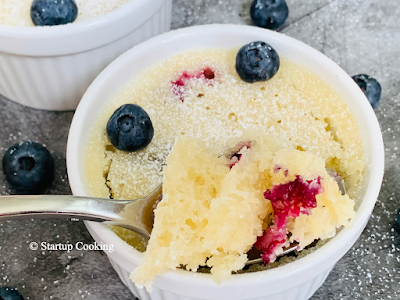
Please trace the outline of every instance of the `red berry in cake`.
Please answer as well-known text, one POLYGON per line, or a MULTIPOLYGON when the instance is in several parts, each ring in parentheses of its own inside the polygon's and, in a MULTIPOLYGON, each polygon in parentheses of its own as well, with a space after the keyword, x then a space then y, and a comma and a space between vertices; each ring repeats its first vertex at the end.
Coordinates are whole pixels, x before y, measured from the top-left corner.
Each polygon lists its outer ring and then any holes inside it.
POLYGON ((270 200, 274 211, 274 224, 267 229, 262 236, 258 237, 257 241, 254 246, 265 252, 262 256, 266 264, 275 261, 277 249, 282 248, 287 240, 287 232, 286 225, 289 218, 295 218, 302 214, 310 214, 312 208, 317 207, 316 195, 323 192, 323 188, 321 184, 321 178, 319 177, 311 181, 304 181, 299 175, 294 181, 284 184, 274 186, 263 194, 266 199, 270 200))
POLYGON ((248 44, 242 47, 238 52, 236 58, 236 70, 240 78, 244 81, 249 83, 253 83, 259 81, 265 81, 271 79, 277 72, 279 68, 280 64, 279 56, 275 50, 268 44, 264 42, 260 41, 256 41, 248 44))
POLYGON ((229 166, 231 168, 240 161, 242 154, 239 153, 241 149, 243 149, 245 146, 248 150, 251 146, 251 141, 242 141, 237 144, 235 148, 237 149, 237 151, 230 155, 229 166))
POLYGON ((196 73, 192 74, 191 74, 187 72, 186 71, 181 74, 177 80, 173 81, 171 81, 173 93, 179 97, 183 103, 184 99, 187 87, 186 86, 191 79, 198 78, 203 78, 205 82, 205 84, 211 84, 211 80, 215 79, 215 73, 210 67, 206 67, 206 68, 196 73))
POLYGON ((209 68, 206 68, 203 72, 205 78, 208 79, 213 79, 215 78, 215 74, 213 70, 209 68))

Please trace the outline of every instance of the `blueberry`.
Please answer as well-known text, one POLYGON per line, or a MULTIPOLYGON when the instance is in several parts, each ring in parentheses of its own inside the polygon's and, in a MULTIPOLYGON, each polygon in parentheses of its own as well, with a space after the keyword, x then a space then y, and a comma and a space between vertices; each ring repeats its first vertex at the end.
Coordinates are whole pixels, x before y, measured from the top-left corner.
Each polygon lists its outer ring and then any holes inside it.
POLYGON ((78 9, 76 4, 74 0, 33 0, 30 11, 31 18, 33 22, 36 26, 46 26, 61 25, 73 22, 76 18, 78 14, 78 9))
POLYGON ((0 300, 24 300, 24 299, 20 293, 16 290, 14 288, 6 287, 1 287, 0 290, 0 300))
POLYGON ((363 74, 359 74, 352 77, 352 78, 358 85, 364 93, 373 108, 375 108, 379 101, 381 96, 381 90, 382 92, 381 86, 377 80, 373 78, 368 75, 363 74))
POLYGON ((288 16, 289 12, 288 7, 285 0, 253 0, 250 10, 250 15, 253 22, 256 26, 269 29, 275 30, 282 26, 286 20, 288 16))
POLYGON ((29 193, 39 192, 41 191, 52 182, 54 175, 54 162, 51 154, 44 146, 38 143, 29 141, 24 141, 11 146, 4 154, 2 162, 4 175, 5 175, 7 180, 17 191, 29 193))
POLYGON ((268 44, 264 42, 259 41, 253 42, 242 47, 238 52, 236 58, 236 70, 241 79, 246 82, 251 83, 258 81, 264 81, 268 80, 274 76, 277 72, 279 68, 280 63, 279 56, 275 50, 268 44))
POLYGON ((400 229, 400 207, 397 212, 396 219, 398 228, 400 229))
POLYGON ((107 134, 111 142, 114 146, 116 148, 123 151, 131 152, 140 150, 146 147, 152 140, 154 134, 154 130, 149 115, 140 106, 133 104, 124 104, 113 113, 108 122, 106 128, 107 134))

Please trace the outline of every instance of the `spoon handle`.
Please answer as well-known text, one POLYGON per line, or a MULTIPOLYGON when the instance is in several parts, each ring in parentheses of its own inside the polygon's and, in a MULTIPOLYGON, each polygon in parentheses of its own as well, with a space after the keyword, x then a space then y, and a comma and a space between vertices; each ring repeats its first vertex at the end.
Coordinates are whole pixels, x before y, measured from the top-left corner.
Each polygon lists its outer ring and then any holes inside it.
POLYGON ((9 220, 40 218, 55 218, 59 217, 66 218, 78 218, 84 220, 88 220, 101 222, 106 221, 113 221, 121 218, 119 214, 126 204, 132 201, 122 201, 98 198, 86 197, 81 197, 69 195, 37 195, 19 196, 0 196, 0 221, 9 220))
POLYGON ((156 189, 145 198, 133 200, 118 200, 67 195, 58 195, 0 196, 0 221, 39 218, 78 218, 82 220, 86 220, 100 222, 104 222, 126 228, 135 232, 148 239, 152 229, 154 217, 153 210, 162 193, 162 185, 160 184, 156 189))

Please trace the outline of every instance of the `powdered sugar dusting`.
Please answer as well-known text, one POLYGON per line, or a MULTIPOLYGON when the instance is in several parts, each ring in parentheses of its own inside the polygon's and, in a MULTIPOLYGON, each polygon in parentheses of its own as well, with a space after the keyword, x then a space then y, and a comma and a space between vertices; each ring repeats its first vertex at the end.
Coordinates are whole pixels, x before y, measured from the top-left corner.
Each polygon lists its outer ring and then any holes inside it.
POLYGON ((182 53, 150 68, 122 89, 113 97, 95 127, 88 151, 88 173, 91 190, 98 196, 106 196, 110 194, 116 198, 131 199, 145 196, 162 181, 162 169, 166 158, 178 135, 187 135, 205 141, 207 147, 218 153, 224 153, 227 139, 240 136, 247 127, 280 136, 289 141, 299 148, 314 154, 326 160, 329 168, 338 171, 349 185, 348 192, 352 198, 356 198, 361 183, 363 163, 363 150, 356 123, 345 103, 326 85, 309 71, 283 58, 279 72, 269 81, 251 84, 241 81, 236 73, 234 63, 237 50, 226 50, 209 49, 182 53), (124 103, 135 103, 141 106, 148 112, 154 127, 154 137, 152 143, 143 151, 127 153, 117 150, 110 144, 104 130, 106 122, 114 110, 124 103), (184 86, 184 102, 171 87, 171 82, 179 82, 183 74, 187 74, 184 86), (206 80, 201 76, 192 76, 209 68, 215 73, 215 78, 206 80), (107 186, 103 185, 105 176, 107 186), (349 171, 359 169, 360 172, 349 171))

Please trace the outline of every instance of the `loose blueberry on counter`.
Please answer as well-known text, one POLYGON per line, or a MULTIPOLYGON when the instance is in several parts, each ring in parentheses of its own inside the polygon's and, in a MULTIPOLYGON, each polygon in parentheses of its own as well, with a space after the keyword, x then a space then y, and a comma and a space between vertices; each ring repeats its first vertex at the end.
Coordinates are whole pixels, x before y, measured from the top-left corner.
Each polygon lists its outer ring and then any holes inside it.
POLYGON ((280 64, 279 56, 275 50, 268 44, 260 41, 256 41, 248 44, 242 47, 238 52, 236 58, 236 70, 238 74, 242 80, 249 83, 253 83, 257 81, 264 81, 268 80, 274 76, 277 72, 279 68, 280 64))
POLYGON ((30 11, 31 18, 35 26, 46 26, 61 25, 74 22, 78 14, 78 9, 76 4, 74 0, 33 0, 30 11))
POLYGON ((398 228, 400 229, 400 207, 397 212, 396 219, 398 228))
POLYGON ((250 15, 253 22, 256 26, 269 29, 275 30, 282 26, 286 20, 288 16, 289 12, 288 7, 285 0, 253 0, 250 10, 250 15))
POLYGON ((30 141, 24 141, 11 146, 5 153, 2 160, 3 171, 8 182, 19 192, 32 193, 41 191, 51 183, 54 177, 54 161, 50 152, 42 145, 38 143, 30 141))
POLYGON ((352 78, 358 85, 364 93, 373 108, 375 108, 379 101, 381 96, 381 90, 382 92, 381 86, 377 80, 365 74, 360 74, 352 77, 352 78))
POLYGON ((139 106, 134 104, 125 104, 116 110, 110 118, 106 127, 107 134, 111 142, 114 146, 116 148, 123 151, 131 152, 140 150, 146 147, 151 141, 154 134, 154 130, 149 116, 146 111, 139 106))
POLYGON ((20 293, 16 290, 14 288, 6 287, 1 287, 0 290, 0 300, 24 300, 24 299, 20 293))

